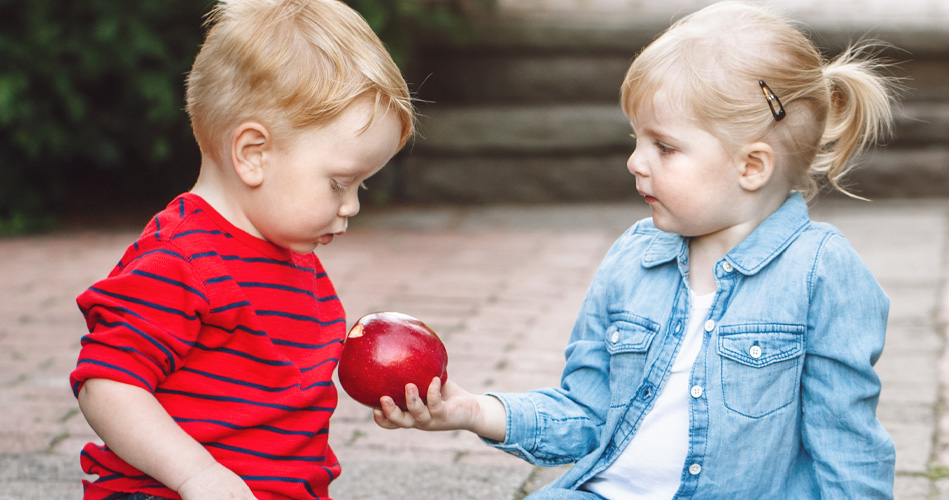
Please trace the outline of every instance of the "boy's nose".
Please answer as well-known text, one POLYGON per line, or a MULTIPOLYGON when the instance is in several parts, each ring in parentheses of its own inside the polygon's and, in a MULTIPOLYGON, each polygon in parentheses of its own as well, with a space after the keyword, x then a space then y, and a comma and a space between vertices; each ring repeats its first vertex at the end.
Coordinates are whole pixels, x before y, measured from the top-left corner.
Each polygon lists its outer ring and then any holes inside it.
POLYGON ((358 194, 354 191, 351 195, 346 197, 346 198, 340 206, 338 212, 338 216, 347 218, 355 216, 360 211, 360 204, 358 198, 358 194))

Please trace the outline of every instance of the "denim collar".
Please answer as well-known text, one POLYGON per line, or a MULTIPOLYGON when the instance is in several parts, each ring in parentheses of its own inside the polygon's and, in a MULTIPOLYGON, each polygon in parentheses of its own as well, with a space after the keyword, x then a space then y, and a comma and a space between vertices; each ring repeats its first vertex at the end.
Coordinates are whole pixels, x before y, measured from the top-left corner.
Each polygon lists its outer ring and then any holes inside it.
MULTIPOLYGON (((795 192, 790 195, 782 206, 768 217, 747 237, 729 252, 725 258, 735 269, 744 274, 749 275, 757 273, 786 248, 809 223, 807 204, 800 192, 795 192)), ((652 267, 669 262, 679 257, 687 259, 688 247, 686 238, 673 233, 659 232, 650 244, 643 258, 643 267, 652 267)))

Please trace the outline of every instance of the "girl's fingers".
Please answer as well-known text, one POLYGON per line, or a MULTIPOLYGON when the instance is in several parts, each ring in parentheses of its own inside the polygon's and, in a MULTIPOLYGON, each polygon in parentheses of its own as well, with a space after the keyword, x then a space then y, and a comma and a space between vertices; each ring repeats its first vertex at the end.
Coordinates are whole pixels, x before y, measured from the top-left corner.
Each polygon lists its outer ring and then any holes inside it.
POLYGON ((440 378, 435 377, 429 386, 427 392, 427 401, 428 403, 427 408, 431 414, 438 414, 443 410, 444 404, 441 393, 442 386, 440 378))
POLYGON ((419 393, 419 388, 415 385, 410 383, 406 385, 405 392, 407 410, 413 418, 415 423, 423 426, 429 423, 432 418, 427 406, 423 403, 419 393))

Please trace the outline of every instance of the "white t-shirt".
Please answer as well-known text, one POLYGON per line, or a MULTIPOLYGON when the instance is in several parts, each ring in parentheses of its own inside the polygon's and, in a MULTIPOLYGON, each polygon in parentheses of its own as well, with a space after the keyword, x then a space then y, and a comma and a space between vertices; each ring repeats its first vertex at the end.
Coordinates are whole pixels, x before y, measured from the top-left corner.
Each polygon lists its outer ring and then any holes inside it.
POLYGON ((651 411, 645 415, 639 428, 627 446, 612 464, 584 485, 583 489, 593 492, 608 499, 671 499, 680 486, 681 476, 689 448, 690 411, 689 407, 691 370, 702 346, 704 333, 703 325, 714 298, 714 293, 698 296, 691 292, 691 306, 688 328, 665 385, 658 395, 651 411))

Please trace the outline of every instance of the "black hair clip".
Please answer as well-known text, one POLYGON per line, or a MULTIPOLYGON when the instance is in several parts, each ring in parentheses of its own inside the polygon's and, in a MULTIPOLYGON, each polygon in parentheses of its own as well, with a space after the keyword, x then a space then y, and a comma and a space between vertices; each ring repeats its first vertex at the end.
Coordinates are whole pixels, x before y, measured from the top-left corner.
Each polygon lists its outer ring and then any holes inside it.
POLYGON ((763 80, 759 80, 758 82, 768 102, 768 104, 774 117, 775 121, 780 121, 786 117, 786 113, 780 100, 763 80))

